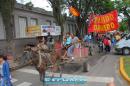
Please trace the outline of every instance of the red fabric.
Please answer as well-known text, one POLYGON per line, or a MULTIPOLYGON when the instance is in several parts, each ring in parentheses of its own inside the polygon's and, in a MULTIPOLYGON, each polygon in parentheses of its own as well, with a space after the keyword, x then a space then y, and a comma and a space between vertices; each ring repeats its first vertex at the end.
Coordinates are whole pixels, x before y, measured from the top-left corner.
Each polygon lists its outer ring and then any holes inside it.
POLYGON ((82 57, 87 57, 88 55, 88 48, 74 48, 74 54, 73 52, 74 57, 79 57, 77 58, 82 57))
POLYGON ((88 28, 88 32, 91 33, 92 32, 103 33, 111 31, 116 30, 119 28, 118 19, 118 14, 117 10, 113 10, 115 11, 112 11, 106 14, 102 15, 96 15, 90 16, 90 21, 89 19, 90 23, 88 28))
POLYGON ((111 45, 110 44, 108 39, 104 39, 103 43, 104 43, 105 46, 111 45))

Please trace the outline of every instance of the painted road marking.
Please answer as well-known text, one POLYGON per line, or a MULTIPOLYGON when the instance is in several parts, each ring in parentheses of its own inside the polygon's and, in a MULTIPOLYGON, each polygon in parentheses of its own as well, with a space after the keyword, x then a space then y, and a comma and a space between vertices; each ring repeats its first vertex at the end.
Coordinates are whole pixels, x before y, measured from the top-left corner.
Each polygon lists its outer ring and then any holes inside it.
MULTIPOLYGON (((83 78, 87 80, 87 82, 93 82, 106 83, 113 82, 114 80, 114 78, 112 77, 102 77, 88 76, 82 76, 69 74, 62 74, 63 77, 72 77, 83 78)), ((16 71, 32 74, 37 75, 39 74, 36 70, 23 68, 16 71)), ((45 73, 49 76, 53 74, 51 72, 47 72, 45 73)), ((54 73, 54 76, 59 76, 59 73, 54 73)))
POLYGON ((24 82, 18 85, 16 86, 31 86, 33 84, 28 82, 24 82))
POLYGON ((11 82, 14 83, 18 81, 18 80, 13 78, 12 80, 11 78, 11 82))
POLYGON ((31 69, 26 69, 25 68, 21 69, 17 70, 17 71, 26 73, 38 75, 39 74, 38 71, 31 69))

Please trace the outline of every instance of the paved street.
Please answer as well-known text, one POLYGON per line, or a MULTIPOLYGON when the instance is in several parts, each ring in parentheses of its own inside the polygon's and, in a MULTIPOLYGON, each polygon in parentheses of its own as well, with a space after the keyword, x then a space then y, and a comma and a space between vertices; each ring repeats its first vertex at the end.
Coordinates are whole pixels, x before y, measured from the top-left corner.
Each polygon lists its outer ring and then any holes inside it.
MULTIPOLYGON (((114 77, 116 86, 128 86, 125 81, 124 81, 120 75, 118 68, 119 67, 118 62, 119 64, 119 57, 121 56, 115 55, 106 55, 102 57, 98 62, 90 71, 88 71, 90 72, 85 75, 92 76, 98 76, 102 77, 100 76, 107 77, 114 77)), ((89 83, 85 86, 105 86, 105 84, 103 83, 89 83)))
MULTIPOLYGON (((92 67, 88 73, 79 72, 80 75, 87 76, 105 77, 114 77, 116 86, 128 86, 122 78, 119 73, 118 69, 118 65, 119 57, 121 56, 115 55, 106 55, 102 57, 93 68, 92 67)), ((39 80, 38 72, 37 71, 36 72, 34 68, 30 67, 26 67, 24 68, 13 72, 13 76, 14 80, 13 79, 14 85, 15 86, 42 86, 42 84, 39 80)), ((106 86, 106 84, 104 83, 89 82, 84 86, 106 86)))
POLYGON ((31 67, 27 67, 22 69, 12 72, 14 73, 12 74, 14 79, 15 79, 14 84, 13 82, 14 86, 42 86, 42 84, 39 80, 38 72, 36 71, 34 71, 36 70, 31 67))

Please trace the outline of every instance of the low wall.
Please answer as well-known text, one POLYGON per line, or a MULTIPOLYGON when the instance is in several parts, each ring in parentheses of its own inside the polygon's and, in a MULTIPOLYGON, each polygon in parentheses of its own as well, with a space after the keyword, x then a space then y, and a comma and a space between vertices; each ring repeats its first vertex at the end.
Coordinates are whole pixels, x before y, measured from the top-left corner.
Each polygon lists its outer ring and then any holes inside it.
MULTIPOLYGON (((15 58, 16 57, 21 55, 22 54, 24 45, 30 43, 36 43, 36 39, 34 38, 22 38, 20 39, 16 39, 14 40, 15 46, 14 50, 15 48, 14 56, 15 54, 15 58)), ((0 40, 0 53, 5 53, 5 50, 4 52, 6 45, 6 40, 0 40)))
MULTIPOLYGON (((35 45, 36 41, 36 38, 21 38, 17 39, 14 39, 15 46, 14 50, 16 51, 13 53, 15 57, 17 57, 21 56, 21 55, 23 52, 24 45, 30 43, 34 43, 35 45)), ((5 51, 4 51, 6 46, 6 40, 0 40, 0 54, 4 52, 5 53, 5 51)), ((53 36, 53 37, 55 40, 60 38, 57 36, 53 36)))

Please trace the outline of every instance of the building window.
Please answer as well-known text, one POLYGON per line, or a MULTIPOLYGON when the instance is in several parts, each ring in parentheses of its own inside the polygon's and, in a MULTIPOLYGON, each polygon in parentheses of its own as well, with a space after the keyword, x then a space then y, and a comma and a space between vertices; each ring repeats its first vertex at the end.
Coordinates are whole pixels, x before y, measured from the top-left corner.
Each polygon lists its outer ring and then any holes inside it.
POLYGON ((39 25, 38 24, 38 20, 35 18, 31 18, 31 26, 39 25))
POLYGON ((46 25, 51 25, 51 21, 49 20, 47 20, 46 23, 46 25))
POLYGON ((19 35, 21 38, 26 37, 26 33, 27 23, 27 18, 25 17, 19 17, 19 30, 20 28, 19 32, 20 30, 20 35, 19 35))

